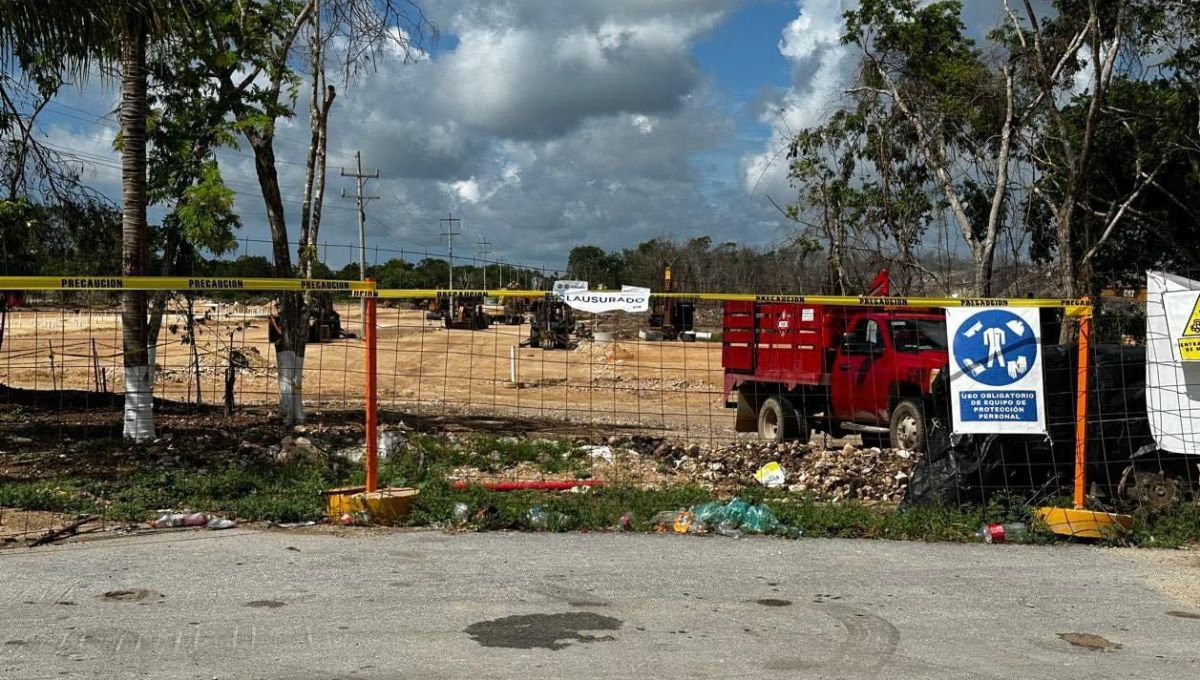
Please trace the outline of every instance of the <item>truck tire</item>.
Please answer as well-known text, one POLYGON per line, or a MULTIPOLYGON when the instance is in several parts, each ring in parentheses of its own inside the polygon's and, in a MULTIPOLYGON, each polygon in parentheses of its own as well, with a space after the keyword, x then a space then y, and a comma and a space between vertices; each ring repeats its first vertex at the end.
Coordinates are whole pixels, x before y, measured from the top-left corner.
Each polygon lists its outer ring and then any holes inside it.
POLYGON ((781 442, 789 440, 800 439, 807 441, 809 433, 806 423, 803 418, 786 398, 771 397, 763 401, 758 413, 758 432, 761 439, 773 442, 781 442))
POLYGON ((889 431, 891 448, 921 452, 925 451, 927 442, 925 421, 922 404, 914 399, 903 399, 896 405, 891 415, 889 431))

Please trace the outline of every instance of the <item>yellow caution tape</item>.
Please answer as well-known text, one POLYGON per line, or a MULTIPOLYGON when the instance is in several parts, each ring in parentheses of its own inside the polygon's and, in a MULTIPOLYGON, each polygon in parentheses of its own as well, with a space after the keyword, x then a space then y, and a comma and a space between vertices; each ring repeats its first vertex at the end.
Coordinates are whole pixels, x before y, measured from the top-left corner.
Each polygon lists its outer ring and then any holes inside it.
POLYGON ((46 276, 0 276, 0 290, 40 290, 117 291, 121 290, 168 291, 345 291, 371 290, 374 286, 372 282, 317 279, 233 278, 198 277, 108 277, 86 276, 58 277, 46 276))
MULTIPOLYGON (((543 290, 425 289, 375 289, 375 282, 311 279, 181 277, 107 277, 85 276, 63 277, 39 276, 0 276, 0 290, 44 290, 117 291, 122 290, 175 291, 345 291, 356 297, 373 297, 383 299, 422 299, 449 295, 454 297, 481 296, 500 298, 542 298, 552 293, 543 290)), ((775 295, 746 293, 660 293, 651 293, 651 297, 695 301, 733 301, 797 303, 828 306, 937 308, 952 307, 995 307, 1064 308, 1068 316, 1081 316, 1091 313, 1090 303, 1084 298, 972 298, 884 296, 775 295)))

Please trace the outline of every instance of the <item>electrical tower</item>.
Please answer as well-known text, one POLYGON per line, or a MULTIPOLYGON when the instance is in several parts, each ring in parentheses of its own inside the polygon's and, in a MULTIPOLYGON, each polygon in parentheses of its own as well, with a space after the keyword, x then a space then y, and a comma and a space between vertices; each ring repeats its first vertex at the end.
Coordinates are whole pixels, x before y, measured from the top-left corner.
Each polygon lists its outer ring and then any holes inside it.
MULTIPOLYGON (((357 150, 355 154, 356 162, 356 171, 351 173, 346 172, 345 168, 341 168, 341 175, 345 177, 353 177, 356 181, 356 200, 357 204, 360 247, 360 280, 366 280, 365 231, 365 204, 371 200, 378 200, 379 196, 364 196, 363 190, 366 179, 379 179, 379 173, 378 168, 371 173, 363 173, 361 161, 361 153, 357 150)), ((366 335, 366 299, 362 298, 360 302, 360 309, 363 326, 363 339, 366 335)), ((341 193, 343 199, 348 197, 344 188, 341 193)))
POLYGON ((455 236, 461 235, 459 228, 461 220, 453 217, 452 213, 448 213, 448 217, 439 220, 439 224, 443 225, 442 237, 447 238, 448 248, 449 280, 450 302, 449 307, 451 318, 454 319, 454 295, 453 297, 454 283, 453 242, 455 236))
POLYGON ((483 288, 487 291, 487 270, 488 264, 487 257, 490 253, 492 244, 480 235, 479 239, 476 244, 477 246, 477 258, 482 262, 483 272, 483 288))

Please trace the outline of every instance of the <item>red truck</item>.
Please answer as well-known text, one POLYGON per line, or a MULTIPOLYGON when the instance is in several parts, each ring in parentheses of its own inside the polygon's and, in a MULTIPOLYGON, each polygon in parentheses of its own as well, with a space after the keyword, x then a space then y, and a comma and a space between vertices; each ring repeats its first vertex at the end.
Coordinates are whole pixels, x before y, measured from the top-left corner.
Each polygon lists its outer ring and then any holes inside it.
POLYGON ((808 439, 813 429, 839 436, 858 432, 866 445, 924 450, 926 439, 926 413, 933 381, 948 360, 946 325, 942 311, 879 306, 840 307, 791 302, 727 301, 724 306, 722 359, 726 407, 736 408, 736 431, 757 433, 766 440, 808 439))

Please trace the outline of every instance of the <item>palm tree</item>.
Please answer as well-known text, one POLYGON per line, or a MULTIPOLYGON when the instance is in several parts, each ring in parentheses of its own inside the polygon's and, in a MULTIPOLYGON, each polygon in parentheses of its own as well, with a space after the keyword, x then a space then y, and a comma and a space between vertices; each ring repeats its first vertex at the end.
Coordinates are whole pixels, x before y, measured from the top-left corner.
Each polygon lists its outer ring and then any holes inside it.
MULTIPOLYGON (((23 66, 37 60, 83 80, 95 63, 119 64, 121 71, 120 129, 122 164, 122 275, 144 276, 147 266, 147 206, 146 151, 147 87, 146 51, 150 38, 166 35, 170 27, 183 23, 188 17, 187 4, 165 0, 90 0, 86 5, 75 0, 11 0, 0 4, 0 59, 23 66)), ((124 437, 141 442, 154 438, 152 374, 148 349, 147 293, 130 291, 124 293, 122 314, 125 385, 124 437)))

